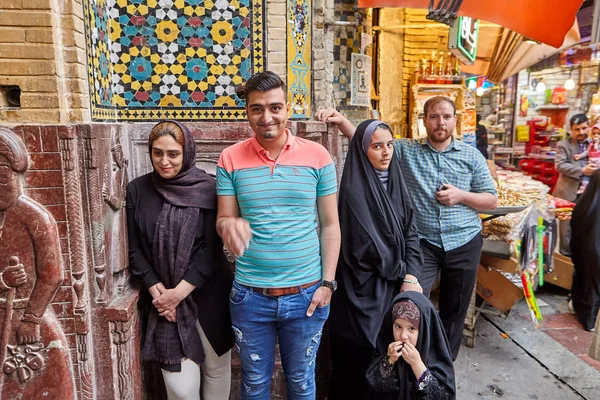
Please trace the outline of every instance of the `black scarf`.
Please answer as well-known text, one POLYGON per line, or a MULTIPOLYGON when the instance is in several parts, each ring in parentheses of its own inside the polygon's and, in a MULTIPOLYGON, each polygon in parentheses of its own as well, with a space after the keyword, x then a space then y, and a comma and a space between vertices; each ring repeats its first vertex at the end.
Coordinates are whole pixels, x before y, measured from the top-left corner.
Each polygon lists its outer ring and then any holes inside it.
MULTIPOLYGON (((154 188, 165 199, 156 223, 153 241, 153 263, 155 271, 166 289, 176 288, 188 269, 192 250, 200 215, 200 209, 216 209, 216 184, 214 179, 195 166, 196 148, 192 133, 183 125, 174 121, 169 121, 178 125, 184 136, 183 162, 181 171, 172 179, 163 179, 155 169, 152 176, 154 188)), ((198 311, 192 296, 188 296, 176 308, 177 319, 174 324, 159 316, 155 307, 151 308, 143 351, 144 359, 155 360, 163 364, 173 365, 180 364, 183 358, 188 358, 200 365, 205 358, 198 333, 195 327, 198 311)), ((149 150, 153 151, 150 143, 149 150)))
POLYGON ((405 256, 406 258, 405 233, 411 228, 412 208, 395 151, 388 169, 386 190, 381 180, 366 154, 374 129, 383 122, 375 120, 366 120, 358 126, 350 144, 340 185, 338 206, 342 239, 342 244, 336 275, 341 290, 333 296, 330 329, 334 334, 363 342, 368 341, 374 349, 381 320, 393 297, 399 291, 399 279, 406 274, 405 256))
MULTIPOLYGON (((416 304, 420 311, 419 334, 417 341, 416 348, 419 352, 423 362, 435 378, 448 389, 452 396, 455 396, 455 377, 451 352, 446 335, 437 311, 427 297, 420 293, 412 291, 408 291, 397 295, 385 315, 377 341, 377 346, 374 359, 369 369, 368 376, 373 368, 379 368, 379 363, 387 354, 389 344, 395 341, 393 334, 393 307, 396 303, 409 300, 416 304)), ((416 378, 413 373, 411 367, 400 357, 396 364, 395 369, 400 388, 399 392, 389 393, 371 392, 369 399, 388 400, 411 400, 417 398, 416 378)))

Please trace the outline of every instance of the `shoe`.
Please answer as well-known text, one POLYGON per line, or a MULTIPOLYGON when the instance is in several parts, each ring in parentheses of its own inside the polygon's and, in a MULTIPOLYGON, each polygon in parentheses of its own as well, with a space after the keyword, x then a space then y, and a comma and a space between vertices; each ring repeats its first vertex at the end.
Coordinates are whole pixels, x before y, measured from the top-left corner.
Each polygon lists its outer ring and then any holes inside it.
POLYGON ((577 314, 576 313, 573 305, 573 301, 571 300, 568 301, 568 306, 569 312, 573 315, 577 314))

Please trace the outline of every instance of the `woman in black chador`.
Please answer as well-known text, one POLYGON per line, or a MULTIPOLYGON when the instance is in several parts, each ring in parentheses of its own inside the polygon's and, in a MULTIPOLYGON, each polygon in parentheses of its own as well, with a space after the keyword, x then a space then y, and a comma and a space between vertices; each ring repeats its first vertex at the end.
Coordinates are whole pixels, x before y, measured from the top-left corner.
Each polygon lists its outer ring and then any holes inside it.
POLYGON ((404 290, 422 291, 418 281, 423 264, 413 211, 393 145, 393 136, 389 125, 377 120, 367 120, 359 125, 350 143, 339 191, 339 210, 342 244, 336 275, 338 290, 333 294, 329 322, 332 367, 329 400, 365 399, 367 387, 365 374, 376 347, 376 340, 383 317, 395 295, 404 290))
POLYGON ((600 306, 600 170, 594 173, 585 191, 574 208, 571 221, 571 239, 570 243, 571 255, 574 266, 573 282, 571 291, 573 306, 579 320, 586 331, 593 331, 600 306))
POLYGON ((159 362, 169 400, 200 400, 200 389, 203 399, 228 399, 231 380, 231 349, 234 340, 230 317, 228 296, 232 285, 233 277, 223 253, 223 245, 216 231, 216 180, 195 166, 196 148, 194 139, 190 131, 179 122, 165 121, 156 125, 150 133, 148 143, 153 172, 137 178, 127 185, 127 213, 130 267, 133 275, 141 281, 153 298, 148 317, 142 322, 146 326, 142 346, 142 358, 159 362))
POLYGON ((377 342, 376 355, 367 372, 369 386, 368 400, 455 400, 455 376, 451 352, 446 335, 437 311, 428 299, 420 293, 411 291, 397 295, 385 316, 377 342))

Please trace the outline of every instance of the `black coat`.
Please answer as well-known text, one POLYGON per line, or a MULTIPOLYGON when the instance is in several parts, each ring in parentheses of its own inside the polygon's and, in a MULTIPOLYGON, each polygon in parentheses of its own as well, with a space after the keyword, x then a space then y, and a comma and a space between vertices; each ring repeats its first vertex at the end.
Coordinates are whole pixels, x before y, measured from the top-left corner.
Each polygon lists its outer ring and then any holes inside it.
MULTIPOLYGON (((229 309, 229 294, 232 286, 233 276, 222 250, 222 243, 216 231, 216 210, 201 209, 191 255, 190 266, 183 279, 197 287, 192 294, 198 309, 198 319, 203 330, 215 351, 219 356, 227 352, 233 346, 234 340, 229 309)), ((163 199, 152 184, 152 172, 130 182, 127 188, 127 215, 130 267, 133 276, 141 281, 145 287, 149 288, 160 281, 152 265, 152 243, 156 222, 163 206, 163 199)))
POLYGON ((571 291, 573 303, 578 318, 586 330, 590 330, 594 328, 600 305, 600 169, 593 174, 583 194, 577 203, 573 211, 571 223, 571 239, 570 243, 571 255, 574 266, 573 282, 571 291))

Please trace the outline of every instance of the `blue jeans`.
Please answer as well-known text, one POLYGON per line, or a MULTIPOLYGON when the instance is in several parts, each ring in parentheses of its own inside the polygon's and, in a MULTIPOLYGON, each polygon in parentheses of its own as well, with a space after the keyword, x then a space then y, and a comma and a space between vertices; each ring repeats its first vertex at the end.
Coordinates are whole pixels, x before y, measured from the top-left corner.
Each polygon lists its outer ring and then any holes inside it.
POLYGON ((313 295, 320 284, 318 283, 305 289, 301 288, 298 294, 275 297, 266 296, 259 292, 243 286, 234 281, 230 297, 230 306, 232 322, 242 367, 242 381, 241 396, 242 400, 251 399, 269 400, 271 381, 274 366, 276 341, 278 340, 283 369, 286 378, 287 400, 304 399, 316 399, 315 375, 316 357, 321 338, 323 326, 329 314, 329 306, 317 308, 311 317, 307 317, 306 313, 313 295))

